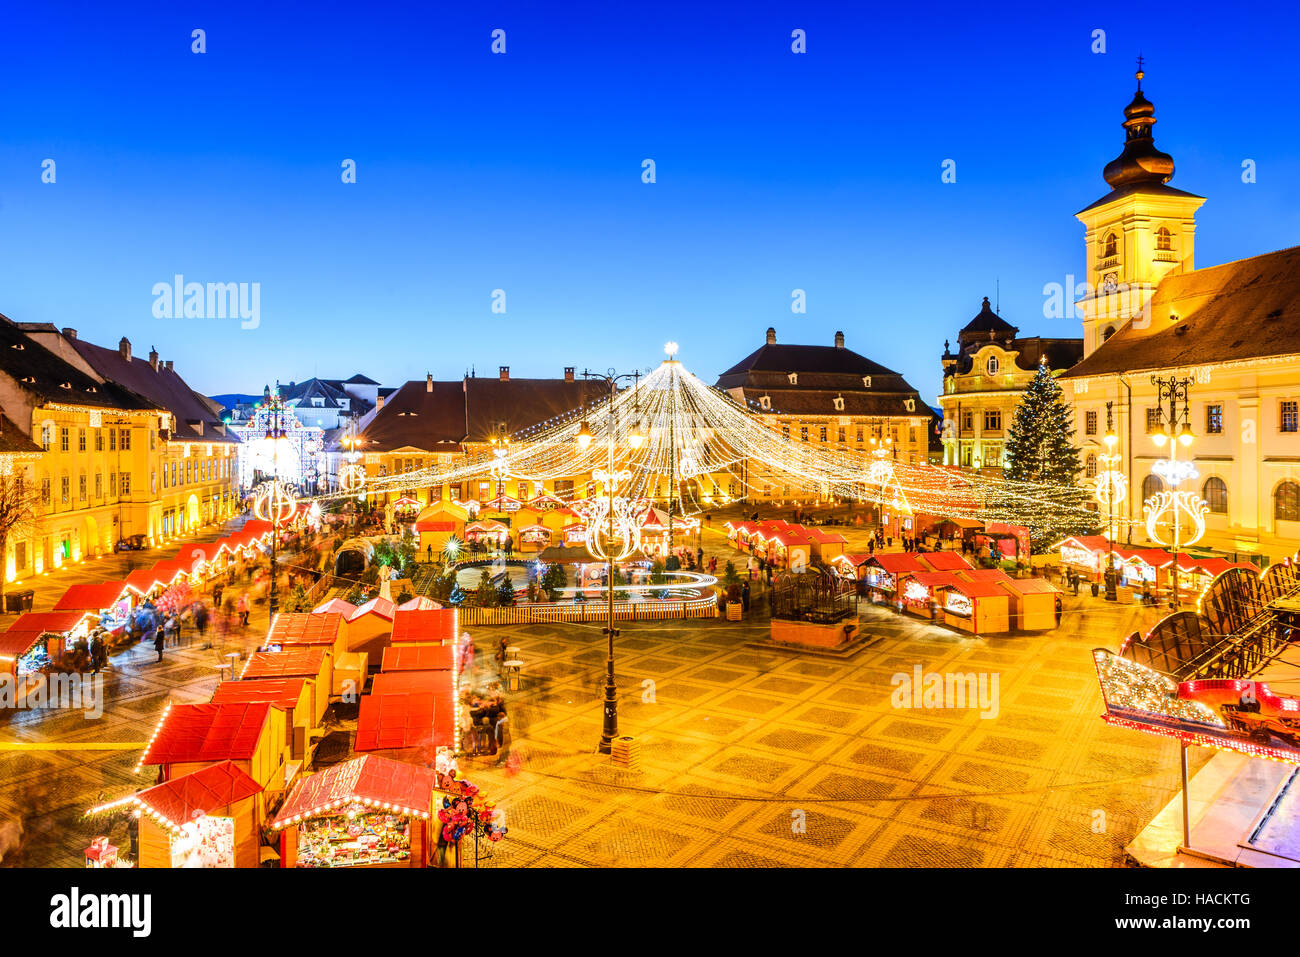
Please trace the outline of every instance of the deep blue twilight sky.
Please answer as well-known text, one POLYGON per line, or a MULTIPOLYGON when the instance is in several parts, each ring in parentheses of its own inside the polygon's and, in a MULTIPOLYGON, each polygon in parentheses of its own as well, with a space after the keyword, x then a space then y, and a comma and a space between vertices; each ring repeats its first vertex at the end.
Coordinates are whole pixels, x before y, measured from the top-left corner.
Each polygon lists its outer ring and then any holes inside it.
POLYGON ((1146 91, 1157 107, 1156 141, 1178 164, 1172 185, 1209 197, 1198 217, 1197 263, 1204 266, 1300 243, 1300 151, 1294 47, 1300 13, 1292 6, 1090 4, 1088 12, 986 5, 789 3, 697 4, 316 3, 8 4, 0 37, 0 311, 16 320, 52 322, 108 346, 126 334, 140 355, 155 345, 200 392, 259 391, 264 382, 363 372, 386 384, 510 365, 515 376, 558 375, 563 366, 628 369, 657 363, 665 339, 680 341, 683 361, 707 381, 761 344, 770 324, 783 342, 827 343, 842 328, 851 347, 900 372, 931 401, 940 388, 939 353, 1000 281, 1002 314, 1028 334, 1079 335, 1077 321, 1043 319, 1043 285, 1083 271, 1082 228, 1071 215, 1107 191, 1100 170, 1122 148, 1121 111, 1134 92, 1134 55, 1147 57, 1146 91), (234 319, 154 319, 152 286, 179 273, 192 281, 261 283, 260 328, 242 331, 234 319), (490 54, 492 29, 507 30, 507 55, 490 54), (790 53, 792 29, 807 30, 808 53, 790 53), (1241 161, 1257 160, 1258 183, 1241 184, 1241 161), (791 314, 792 289, 807 290, 807 314, 791 314), (1089 52, 1094 28, 1107 30, 1107 54, 1089 52), (207 53, 190 53, 193 28, 207 30, 207 53), (342 185, 340 163, 357 161, 358 183, 342 185), (642 159, 656 160, 658 183, 641 183, 642 159), (941 162, 957 160, 957 183, 941 184, 941 162), (507 314, 489 311, 495 288, 507 291, 507 314), (56 160, 57 183, 41 183, 43 159, 56 160))

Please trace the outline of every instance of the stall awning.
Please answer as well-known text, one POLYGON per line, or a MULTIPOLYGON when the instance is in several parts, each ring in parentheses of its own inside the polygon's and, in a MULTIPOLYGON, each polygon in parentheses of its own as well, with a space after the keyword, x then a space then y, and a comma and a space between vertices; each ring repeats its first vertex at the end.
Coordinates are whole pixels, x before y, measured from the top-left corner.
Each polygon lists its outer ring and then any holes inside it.
POLYGON ((245 704, 264 703, 283 709, 292 708, 298 704, 306 682, 304 677, 269 679, 241 681, 225 681, 219 684, 211 699, 212 704, 230 704, 241 703, 245 704))
POLYGON ((331 646, 337 641, 344 619, 340 613, 309 613, 279 613, 273 621, 267 636, 267 643, 288 646, 314 645, 331 646))
POLYGON ((397 612, 393 618, 392 643, 415 641, 453 641, 456 637, 456 626, 457 618, 455 609, 436 609, 434 610, 402 610, 397 612))
POLYGON ((391 646, 384 649, 382 663, 382 672, 425 671, 440 670, 449 671, 455 668, 455 649, 453 645, 428 645, 408 646, 391 646))
POLYGON ((57 612, 70 611, 99 611, 109 607, 118 601, 127 591, 126 581, 108 581, 91 584, 76 584, 69 587, 52 609, 57 612))
POLYGON ((231 761, 223 761, 144 790, 133 796, 92 809, 92 813, 107 811, 128 804, 133 804, 144 814, 153 818, 169 829, 177 831, 197 815, 212 813, 261 792, 264 788, 231 761))
MULTIPOLYGON (((367 751, 412 748, 433 748, 452 745, 454 738, 455 710, 449 688, 446 694, 431 691, 385 694, 370 694, 362 698, 358 715, 354 751, 367 751)), ((388 675, 394 677, 442 674, 438 672, 405 672, 388 675)))
POLYGON ((0 657, 15 658, 22 656, 45 634, 65 635, 75 629, 90 613, 83 611, 69 611, 55 612, 29 612, 22 615, 0 637, 0 657))
POLYGON ((209 704, 173 704, 165 713, 139 762, 143 765, 240 760, 251 758, 256 751, 263 729, 267 722, 271 705, 264 703, 209 704))
POLYGON ((316 645, 292 645, 279 652, 260 652, 254 654, 249 658, 240 680, 270 678, 299 677, 316 677, 320 672, 324 661, 325 647, 316 645))
POLYGON ((273 825, 277 829, 352 803, 395 808, 402 812, 428 818, 431 812, 437 776, 433 769, 372 755, 363 755, 304 778, 295 787, 275 818, 273 825))

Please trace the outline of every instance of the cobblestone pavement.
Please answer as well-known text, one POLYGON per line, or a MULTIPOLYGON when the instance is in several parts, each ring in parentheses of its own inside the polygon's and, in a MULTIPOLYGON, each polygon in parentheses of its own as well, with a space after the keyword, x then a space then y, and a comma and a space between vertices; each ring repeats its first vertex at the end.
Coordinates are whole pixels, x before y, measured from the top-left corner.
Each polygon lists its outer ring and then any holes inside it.
MULTIPOLYGON (((491 866, 1102 866, 1122 864, 1121 848, 1177 792, 1177 744, 1105 725, 1089 649, 1110 645, 1142 623, 1140 611, 1070 596, 1062 629, 1048 634, 977 639, 864 605, 863 626, 876 640, 847 660, 749 646, 767 636, 766 620, 627 623, 617 641, 621 733, 634 736, 640 748, 640 771, 619 770, 594 750, 600 733, 605 638, 598 626, 540 624, 478 629, 474 683, 484 687, 497 679, 489 649, 505 633, 525 663, 523 688, 508 696, 517 769, 496 766, 494 758, 463 758, 461 769, 504 809, 510 834, 481 863, 491 866), (893 674, 930 671, 998 674, 1000 697, 997 717, 983 720, 975 710, 917 710, 892 707, 893 674)), ((130 772, 139 751, 0 751, 0 820, 22 821, 24 842, 3 864, 77 866, 89 838, 105 829, 80 817, 102 792, 115 796, 143 783, 130 772)), ((169 651, 162 665, 142 646, 114 659, 104 717, 91 723, 78 715, 21 714, 0 726, 0 741, 80 743, 145 741, 166 700, 206 700, 215 684, 217 651, 190 647, 169 651)), ((250 646, 267 623, 256 621, 238 640, 250 646)))

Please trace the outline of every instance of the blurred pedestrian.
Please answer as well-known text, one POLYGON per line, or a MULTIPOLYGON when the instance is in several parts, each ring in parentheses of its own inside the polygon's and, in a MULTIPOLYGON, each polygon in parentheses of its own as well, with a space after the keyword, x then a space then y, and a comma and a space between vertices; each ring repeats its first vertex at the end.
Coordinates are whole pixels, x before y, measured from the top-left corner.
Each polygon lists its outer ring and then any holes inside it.
POLYGON ((154 643, 154 647, 157 653, 157 662, 161 663, 163 659, 163 650, 165 646, 165 630, 164 626, 160 626, 156 632, 154 643))

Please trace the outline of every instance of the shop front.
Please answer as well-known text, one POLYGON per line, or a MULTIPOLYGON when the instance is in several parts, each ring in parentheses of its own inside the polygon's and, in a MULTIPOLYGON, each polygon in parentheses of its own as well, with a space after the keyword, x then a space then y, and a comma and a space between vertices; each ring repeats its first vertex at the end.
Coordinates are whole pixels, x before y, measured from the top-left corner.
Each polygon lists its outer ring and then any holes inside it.
POLYGON ((945 623, 954 628, 979 636, 989 634, 1003 634, 1010 630, 1010 597, 1001 583, 993 581, 966 581, 956 577, 953 582, 944 590, 943 607, 945 623))
POLYGON ((877 604, 891 604, 901 611, 903 599, 899 587, 904 584, 908 576, 931 570, 920 563, 913 553, 883 553, 870 556, 865 564, 863 577, 866 583, 866 592, 868 599, 877 604))
POLYGON ((541 551, 550 546, 553 533, 551 529, 542 524, 534 524, 519 529, 519 548, 521 552, 529 553, 541 551))
POLYGON ((942 621, 945 604, 945 592, 959 580, 953 572, 924 571, 910 575, 902 583, 901 599, 902 611, 933 621, 942 621))
POLYGON ((271 825, 281 836, 281 866, 286 868, 425 867, 430 861, 434 842, 436 785, 438 778, 436 770, 365 754, 299 780, 271 825))
POLYGON ((94 614, 81 611, 64 611, 60 612, 28 612, 19 617, 0 637, 0 672, 6 671, 16 679, 24 679, 38 674, 58 662, 65 650, 69 649, 79 640, 87 640, 94 614))
POLYGON ((132 605, 132 592, 125 581, 110 581, 92 584, 79 584, 70 586, 54 607, 54 612, 89 612, 97 617, 99 626, 108 631, 118 631, 127 625, 132 605))
POLYGON ((1069 570, 1091 582, 1101 582, 1106 569, 1111 548, 1107 539, 1101 536, 1074 536, 1059 542, 1058 552, 1063 570, 1069 570))

